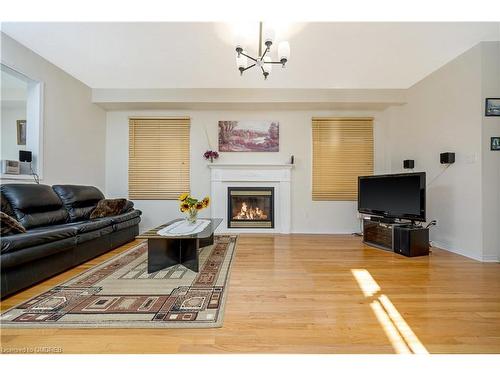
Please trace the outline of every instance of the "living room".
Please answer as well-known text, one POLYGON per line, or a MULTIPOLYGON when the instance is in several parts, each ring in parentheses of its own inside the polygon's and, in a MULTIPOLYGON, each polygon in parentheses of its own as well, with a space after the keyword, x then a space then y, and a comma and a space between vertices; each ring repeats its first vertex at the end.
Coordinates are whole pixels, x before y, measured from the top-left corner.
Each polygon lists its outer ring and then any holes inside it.
POLYGON ((296 15, 295 22, 250 21, 214 22, 222 17, 156 22, 110 22, 47 22, 32 16, 30 23, 1 19, 2 99, 2 257, 2 353, 175 353, 442 354, 500 353, 500 271, 500 22, 487 16, 441 22, 347 22, 320 19, 306 22, 296 15))

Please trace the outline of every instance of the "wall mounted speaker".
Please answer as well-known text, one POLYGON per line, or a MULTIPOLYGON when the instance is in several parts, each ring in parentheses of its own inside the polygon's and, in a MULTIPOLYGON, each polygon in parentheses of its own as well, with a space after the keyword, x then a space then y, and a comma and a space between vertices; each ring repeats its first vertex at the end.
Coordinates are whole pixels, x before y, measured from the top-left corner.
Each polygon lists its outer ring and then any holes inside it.
POLYGON ((415 164, 414 161, 415 160, 404 160, 403 163, 403 167, 406 169, 413 169, 415 164))
POLYGON ((20 150, 19 153, 19 161, 22 162, 32 162, 32 152, 30 151, 26 151, 20 150))
POLYGON ((455 153, 451 152, 447 152, 445 153, 441 153, 440 156, 440 163, 443 164, 453 164, 455 161, 455 153))

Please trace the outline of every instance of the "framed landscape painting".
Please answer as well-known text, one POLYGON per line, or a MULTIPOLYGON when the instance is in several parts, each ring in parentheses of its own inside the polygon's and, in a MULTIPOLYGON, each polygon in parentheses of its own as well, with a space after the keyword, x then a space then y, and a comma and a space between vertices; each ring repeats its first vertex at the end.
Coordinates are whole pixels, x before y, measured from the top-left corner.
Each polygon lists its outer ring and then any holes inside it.
POLYGON ((279 152, 279 122, 275 121, 247 121, 219 121, 218 126, 219 131, 218 135, 220 152, 279 152))

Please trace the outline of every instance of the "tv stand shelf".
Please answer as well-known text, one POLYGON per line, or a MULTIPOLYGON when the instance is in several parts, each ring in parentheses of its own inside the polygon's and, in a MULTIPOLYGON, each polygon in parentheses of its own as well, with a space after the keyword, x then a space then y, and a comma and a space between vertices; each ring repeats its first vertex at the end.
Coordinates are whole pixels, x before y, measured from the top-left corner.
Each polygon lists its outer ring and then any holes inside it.
POLYGON ((429 255, 429 229, 418 227, 413 224, 408 223, 394 222, 389 220, 377 218, 363 218, 363 242, 368 245, 407 256, 429 255))
POLYGON ((402 224, 390 223, 386 223, 380 220, 364 219, 363 222, 363 242, 369 245, 389 251, 393 251, 393 246, 394 238, 393 227, 396 225, 400 225, 402 224))

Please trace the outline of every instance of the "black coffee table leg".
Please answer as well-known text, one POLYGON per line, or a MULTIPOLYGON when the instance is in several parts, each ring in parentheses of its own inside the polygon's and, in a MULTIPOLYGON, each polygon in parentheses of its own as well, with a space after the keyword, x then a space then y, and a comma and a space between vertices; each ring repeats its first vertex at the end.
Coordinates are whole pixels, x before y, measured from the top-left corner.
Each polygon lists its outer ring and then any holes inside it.
POLYGON ((180 263, 180 252, 181 244, 179 239, 148 239, 148 273, 152 273, 163 269, 180 263))
POLYGON ((198 255, 199 245, 199 239, 181 239, 181 248, 180 263, 182 264, 187 268, 195 272, 199 271, 198 255))
POLYGON ((199 239, 199 248, 202 248, 211 245, 215 244, 214 243, 214 235, 212 232, 212 235, 210 237, 204 238, 199 239))

